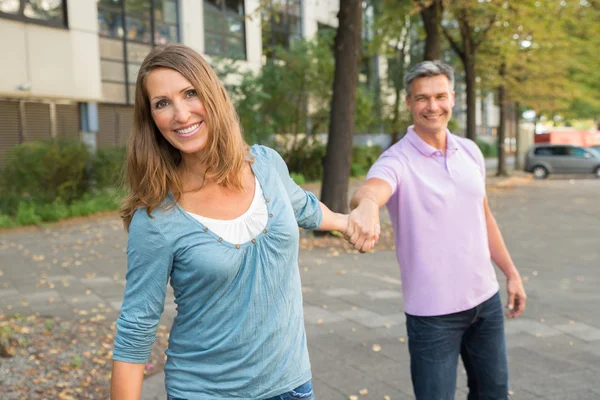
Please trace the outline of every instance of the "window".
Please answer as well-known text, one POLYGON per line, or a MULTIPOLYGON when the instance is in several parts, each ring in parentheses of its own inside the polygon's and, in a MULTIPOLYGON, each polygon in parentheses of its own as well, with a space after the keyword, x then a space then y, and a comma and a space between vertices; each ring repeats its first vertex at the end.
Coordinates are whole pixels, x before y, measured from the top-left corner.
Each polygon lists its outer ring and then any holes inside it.
POLYGON ((537 149, 536 147, 534 154, 538 156, 552 156, 553 154, 552 148, 548 147, 538 147, 537 149))
POLYGON ((100 42, 102 88, 104 101, 130 104, 134 102, 135 83, 140 65, 153 46, 179 41, 178 6, 178 0, 97 0, 100 42))
POLYGON ((66 0, 0 0, 0 17, 18 20, 51 26, 62 27, 67 27, 66 0))
POLYGON ((178 24, 178 13, 177 0, 97 0, 98 8, 98 15, 100 35, 108 37, 121 38, 125 37, 129 41, 156 45, 179 41, 178 24))
POLYGON ((164 44, 170 42, 179 42, 178 25, 178 19, 177 0, 154 0, 154 42, 157 44, 164 44))
POLYGON ((244 14, 244 0, 204 0, 205 47, 205 52, 211 55, 236 59, 246 59, 245 33, 244 14))
POLYGON ((580 147, 570 147, 569 149, 568 147, 569 153, 569 155, 579 158, 593 158, 593 156, 591 153, 580 147))
POLYGON ((295 41, 302 39, 301 0, 282 0, 270 10, 266 10, 263 15, 264 20, 263 25, 262 37, 263 43, 263 54, 270 58, 275 58, 275 48, 280 47, 288 49, 292 46, 295 41))
POLYGON ((568 155, 568 148, 564 146, 556 146, 552 148, 552 154, 555 156, 564 156, 568 155))

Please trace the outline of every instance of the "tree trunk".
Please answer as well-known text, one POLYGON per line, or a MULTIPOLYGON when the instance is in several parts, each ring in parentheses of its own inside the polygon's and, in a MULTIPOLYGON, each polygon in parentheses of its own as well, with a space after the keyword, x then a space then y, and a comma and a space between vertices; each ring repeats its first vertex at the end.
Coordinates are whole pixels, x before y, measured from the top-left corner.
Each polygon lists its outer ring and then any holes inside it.
POLYGON ((352 142, 355 124, 356 96, 358 81, 358 65, 359 61, 362 21, 362 0, 340 0, 340 8, 338 14, 339 24, 336 35, 334 52, 335 60, 335 69, 329 134, 324 167, 323 181, 321 193, 321 201, 334 211, 346 213, 348 209, 348 182, 350 173, 352 142))
POLYGON ((394 102, 394 108, 392 124, 392 134, 390 147, 391 146, 396 143, 399 139, 400 134, 399 125, 400 112, 401 92, 401 88, 397 86, 394 90, 395 101, 394 102))
POLYGON ((466 121, 466 137, 475 142, 477 138, 476 127, 476 83, 475 60, 475 53, 471 54, 467 53, 463 62, 465 71, 466 95, 466 112, 467 116, 466 121))
POLYGON ((442 56, 441 47, 441 41, 442 39, 440 31, 440 27, 443 10, 442 0, 433 0, 428 7, 424 7, 421 11, 421 15, 426 35, 424 59, 426 61, 440 60, 442 56))
POLYGON ((498 163, 497 176, 508 176, 506 166, 505 145, 504 145, 506 134, 506 106, 505 102, 506 92, 504 80, 506 73, 506 64, 502 62, 500 69, 500 75, 501 81, 498 87, 498 104, 500 112, 499 115, 499 123, 497 135, 498 143, 498 163))
POLYGON ((520 152, 521 148, 520 139, 521 141, 520 134, 521 136, 520 127, 521 114, 520 107, 520 103, 516 101, 514 105, 515 111, 515 144, 516 142, 515 151, 515 159, 514 170, 521 170, 521 163, 520 152))

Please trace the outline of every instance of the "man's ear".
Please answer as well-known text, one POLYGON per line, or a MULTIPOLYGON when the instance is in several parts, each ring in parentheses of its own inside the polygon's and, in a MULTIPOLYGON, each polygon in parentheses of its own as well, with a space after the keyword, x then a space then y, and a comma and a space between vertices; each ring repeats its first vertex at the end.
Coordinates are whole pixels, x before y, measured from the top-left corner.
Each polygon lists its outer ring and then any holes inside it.
POLYGON ((411 111, 412 111, 412 107, 411 105, 410 98, 409 96, 405 96, 405 102, 408 110, 411 111))
POLYGON ((452 91, 451 94, 451 99, 452 107, 456 106, 455 105, 455 91, 452 91))

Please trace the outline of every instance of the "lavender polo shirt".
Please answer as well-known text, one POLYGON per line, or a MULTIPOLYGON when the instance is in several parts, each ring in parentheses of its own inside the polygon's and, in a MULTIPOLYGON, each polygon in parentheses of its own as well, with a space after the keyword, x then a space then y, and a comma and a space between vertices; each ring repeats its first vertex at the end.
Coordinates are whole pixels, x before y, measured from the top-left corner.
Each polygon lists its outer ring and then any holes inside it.
POLYGON ((400 264, 405 312, 412 315, 429 316, 449 314, 473 308, 493 296, 500 289, 490 256, 484 207, 485 187, 485 164, 483 156, 475 142, 447 133, 447 150, 446 155, 423 141, 410 125, 404 138, 385 151, 369 171, 366 179, 379 178, 389 183, 393 189, 393 194, 387 204, 394 231, 397 257, 400 264))

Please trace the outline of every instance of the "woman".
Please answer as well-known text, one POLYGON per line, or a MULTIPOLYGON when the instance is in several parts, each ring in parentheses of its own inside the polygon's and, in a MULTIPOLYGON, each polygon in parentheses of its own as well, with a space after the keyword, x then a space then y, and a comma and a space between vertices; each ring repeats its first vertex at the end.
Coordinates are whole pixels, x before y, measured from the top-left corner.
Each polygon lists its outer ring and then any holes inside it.
POLYGON ((121 316, 117 320, 111 393, 113 400, 139 399, 145 363, 149 355, 164 302, 168 281, 174 289, 177 314, 171 330, 165 368, 168 399, 313 399, 310 366, 306 343, 298 262, 299 228, 346 231, 347 216, 334 213, 292 181, 284 161, 274 150, 261 146, 248 147, 243 139, 236 113, 226 92, 212 69, 200 55, 184 45, 167 45, 153 50, 142 63, 137 79, 133 130, 127 154, 127 179, 130 193, 122 208, 122 218, 129 233, 127 282, 121 316))

